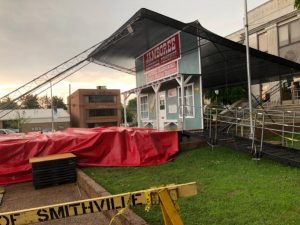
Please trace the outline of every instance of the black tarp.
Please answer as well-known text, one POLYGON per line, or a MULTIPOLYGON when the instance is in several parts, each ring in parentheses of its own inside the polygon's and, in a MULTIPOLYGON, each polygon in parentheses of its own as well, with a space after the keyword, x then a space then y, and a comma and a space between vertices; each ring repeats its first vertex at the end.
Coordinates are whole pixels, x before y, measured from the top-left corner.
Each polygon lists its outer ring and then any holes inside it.
MULTIPOLYGON (((225 86, 247 83, 246 60, 245 46, 222 37, 215 34, 202 27, 198 22, 184 23, 152 11, 147 9, 141 9, 136 13, 123 25, 94 51, 89 55, 90 61, 103 65, 105 65, 121 71, 133 74, 141 68, 135 68, 135 59, 156 44, 178 31, 185 32, 196 36, 200 38, 203 84, 203 88, 225 86)), ((285 76, 289 76, 296 72, 300 71, 300 64, 250 48, 251 62, 251 74, 253 83, 266 79, 277 77, 280 75, 285 76)))

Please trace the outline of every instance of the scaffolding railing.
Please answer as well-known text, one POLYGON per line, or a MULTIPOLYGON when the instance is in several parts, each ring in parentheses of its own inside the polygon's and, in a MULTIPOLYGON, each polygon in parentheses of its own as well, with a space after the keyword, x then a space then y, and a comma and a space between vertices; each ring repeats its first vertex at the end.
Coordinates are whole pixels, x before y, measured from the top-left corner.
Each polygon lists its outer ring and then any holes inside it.
MULTIPOLYGON (((252 146, 255 151, 257 146, 259 152, 262 152, 264 142, 269 142, 287 147, 298 148, 297 142, 300 142, 300 112, 291 111, 271 110, 253 109, 253 118, 254 136, 252 139, 252 146), (269 117, 270 115, 274 121, 270 120, 269 117)), ((225 115, 220 113, 225 109, 221 108, 215 108, 205 108, 204 116, 206 127, 205 127, 209 132, 209 137, 215 142, 217 142, 219 132, 218 130, 222 124, 228 124, 230 125, 226 132, 234 135, 235 136, 245 137, 249 138, 250 123, 249 116, 249 108, 234 108, 235 114, 225 115)))

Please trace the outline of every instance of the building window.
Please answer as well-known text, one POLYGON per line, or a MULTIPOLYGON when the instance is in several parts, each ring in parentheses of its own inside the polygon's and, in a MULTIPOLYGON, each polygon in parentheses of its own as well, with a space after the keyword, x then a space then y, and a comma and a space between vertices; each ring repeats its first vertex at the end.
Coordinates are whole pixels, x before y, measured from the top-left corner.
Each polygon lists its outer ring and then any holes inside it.
POLYGON ((141 115, 141 119, 149 119, 149 115, 148 102, 148 95, 143 95, 141 96, 140 97, 140 107, 141 115))
POLYGON ((87 124, 88 128, 94 128, 104 126, 116 126, 119 124, 116 122, 100 122, 98 123, 89 123, 87 124))
MULTIPOLYGON (((193 84, 189 84, 184 87, 184 111, 185 117, 194 117, 194 91, 193 84)), ((181 89, 179 86, 178 90, 179 94, 178 95, 178 105, 181 106, 181 100, 182 102, 181 95, 181 89)), ((180 111, 179 117, 182 117, 182 107, 180 107, 179 113, 180 111)))
POLYGON ((58 125, 58 130, 64 130, 66 128, 64 126, 60 125, 58 125))
POLYGON ((86 102, 89 103, 115 103, 116 101, 116 96, 110 95, 92 95, 88 96, 85 96, 86 102))
POLYGON ((259 50, 264 52, 268 52, 268 37, 266 31, 265 33, 259 34, 258 37, 258 42, 259 50))
POLYGON ((288 29, 288 25, 284 25, 284 26, 279 27, 279 45, 280 47, 285 45, 289 44, 289 38, 288 29))
POLYGON ((31 130, 34 131, 42 131, 42 128, 40 127, 32 127, 31 130))
POLYGON ((290 35, 291 35, 290 39, 291 43, 293 43, 299 41, 300 41, 300 20, 299 20, 292 22, 290 25, 290 35))
POLYGON ((97 117, 112 116, 116 116, 117 114, 117 109, 88 109, 88 116, 91 117, 97 117))
POLYGON ((300 41, 300 28, 299 30, 300 24, 300 20, 297 20, 290 23, 279 27, 278 31, 279 33, 279 46, 281 47, 287 45, 292 44, 296 42, 300 41))

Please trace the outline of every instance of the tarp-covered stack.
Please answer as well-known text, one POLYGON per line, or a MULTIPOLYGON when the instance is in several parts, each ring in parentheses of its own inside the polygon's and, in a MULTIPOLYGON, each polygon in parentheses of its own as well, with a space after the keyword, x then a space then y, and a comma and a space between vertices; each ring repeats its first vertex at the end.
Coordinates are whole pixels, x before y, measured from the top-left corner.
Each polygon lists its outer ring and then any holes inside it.
POLYGON ((63 132, 48 133, 44 134, 34 132, 26 135, 6 135, 0 136, 0 185, 5 185, 13 183, 28 181, 32 180, 31 167, 29 160, 30 158, 55 154, 66 153, 70 152, 77 156, 77 165, 82 167, 91 166, 143 166, 160 164, 171 160, 178 151, 178 141, 177 132, 173 131, 159 131, 151 129, 109 127, 107 128, 81 129, 79 128, 68 129, 63 132))

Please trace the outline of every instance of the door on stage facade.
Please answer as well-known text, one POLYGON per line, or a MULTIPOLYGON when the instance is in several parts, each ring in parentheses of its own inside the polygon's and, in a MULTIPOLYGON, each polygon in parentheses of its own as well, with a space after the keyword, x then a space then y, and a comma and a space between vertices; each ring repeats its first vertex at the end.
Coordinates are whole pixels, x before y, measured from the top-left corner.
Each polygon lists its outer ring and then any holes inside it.
POLYGON ((164 129, 164 124, 166 120, 166 93, 164 90, 163 92, 159 92, 159 129, 162 130, 164 129))

